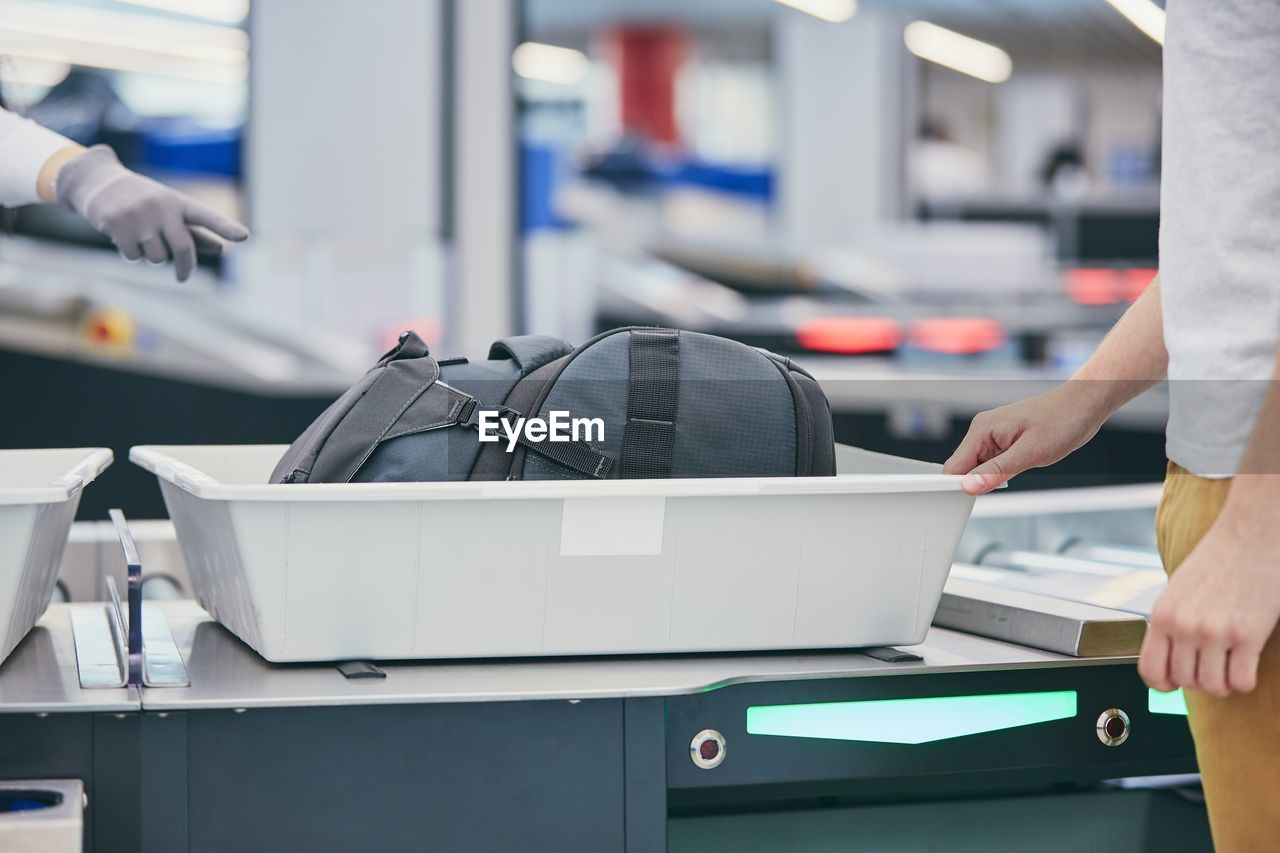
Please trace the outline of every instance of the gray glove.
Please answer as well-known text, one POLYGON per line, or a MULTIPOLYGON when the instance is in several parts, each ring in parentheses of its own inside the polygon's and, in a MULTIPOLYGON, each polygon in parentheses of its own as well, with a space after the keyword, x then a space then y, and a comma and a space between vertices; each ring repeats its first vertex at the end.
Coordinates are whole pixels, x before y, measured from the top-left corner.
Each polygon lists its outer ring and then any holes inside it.
POLYGON ((185 281, 196 266, 197 250, 217 254, 225 248, 219 237, 238 242, 246 239, 250 233, 244 225, 224 217, 202 204, 153 180, 132 172, 121 165, 112 148, 99 144, 65 164, 57 174, 55 190, 58 202, 80 215, 94 228, 111 239, 127 260, 135 261, 144 258, 157 264, 173 260, 178 281, 185 281))

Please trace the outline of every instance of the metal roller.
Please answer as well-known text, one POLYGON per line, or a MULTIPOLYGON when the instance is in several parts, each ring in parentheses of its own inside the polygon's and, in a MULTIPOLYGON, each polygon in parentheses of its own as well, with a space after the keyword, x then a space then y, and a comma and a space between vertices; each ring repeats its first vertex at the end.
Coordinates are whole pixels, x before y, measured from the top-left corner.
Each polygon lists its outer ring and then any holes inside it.
POLYGON ((181 582, 171 575, 160 573, 152 573, 144 576, 141 582, 141 595, 144 600, 176 600, 186 597, 181 582))
POLYGON ((1110 577, 1123 575, 1133 567, 1114 563, 1103 562, 1072 556, 1027 550, 995 548, 986 551, 978 556, 975 562, 983 566, 1002 568, 1018 571, 1050 571, 1110 577))
POLYGON ((1103 543, 1094 543, 1083 540, 1076 540, 1065 545, 1061 553, 1065 556, 1096 562, 1139 568, 1163 568, 1163 563, 1157 550, 1149 547, 1115 545, 1103 543))

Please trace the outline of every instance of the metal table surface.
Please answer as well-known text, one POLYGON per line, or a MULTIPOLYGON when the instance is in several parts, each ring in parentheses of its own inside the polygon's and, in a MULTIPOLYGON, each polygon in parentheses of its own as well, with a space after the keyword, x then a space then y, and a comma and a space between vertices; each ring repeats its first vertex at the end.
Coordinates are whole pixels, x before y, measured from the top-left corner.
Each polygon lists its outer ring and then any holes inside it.
POLYGON ((346 679, 332 664, 270 664, 215 622, 192 600, 165 602, 161 605, 191 678, 191 687, 142 688, 143 709, 156 711, 231 708, 374 705, 654 697, 701 693, 738 683, 794 680, 1134 663, 1132 657, 1078 659, 938 628, 931 629, 925 644, 910 649, 925 658, 921 663, 886 663, 853 651, 703 656, 681 656, 575 659, 524 659, 476 662, 378 663, 387 675, 382 679, 346 679))
POLYGON ((92 689, 84 689, 80 687, 70 614, 74 607, 101 607, 101 604, 53 604, 0 668, 0 713, 47 713, 138 712, 141 706, 137 690, 131 687, 92 689))

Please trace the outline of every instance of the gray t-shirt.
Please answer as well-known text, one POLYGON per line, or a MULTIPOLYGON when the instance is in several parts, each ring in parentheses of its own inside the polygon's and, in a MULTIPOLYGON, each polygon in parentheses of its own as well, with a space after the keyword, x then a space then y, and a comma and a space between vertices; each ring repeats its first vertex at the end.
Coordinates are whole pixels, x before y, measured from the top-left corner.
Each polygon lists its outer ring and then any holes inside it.
POLYGON ((1168 0, 1164 60, 1163 135, 1160 262, 1165 341, 1169 354, 1170 401, 1167 452, 1170 459, 1200 477, 1223 477, 1236 473, 1274 370, 1280 336, 1280 0, 1168 0))

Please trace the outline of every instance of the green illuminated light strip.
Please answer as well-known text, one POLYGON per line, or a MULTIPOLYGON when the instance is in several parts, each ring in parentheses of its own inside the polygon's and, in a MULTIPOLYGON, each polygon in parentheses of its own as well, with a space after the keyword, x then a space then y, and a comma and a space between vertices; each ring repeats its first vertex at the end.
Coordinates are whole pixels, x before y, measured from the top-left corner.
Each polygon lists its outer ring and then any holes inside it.
POLYGON ((1181 689, 1166 693, 1160 692, 1154 689, 1149 689, 1148 709, 1150 713, 1185 716, 1188 714, 1184 695, 1181 689))
POLYGON ((977 695, 747 707, 747 733, 757 735, 905 744, 918 744, 1069 718, 1077 715, 1077 693, 1073 691, 977 695))

